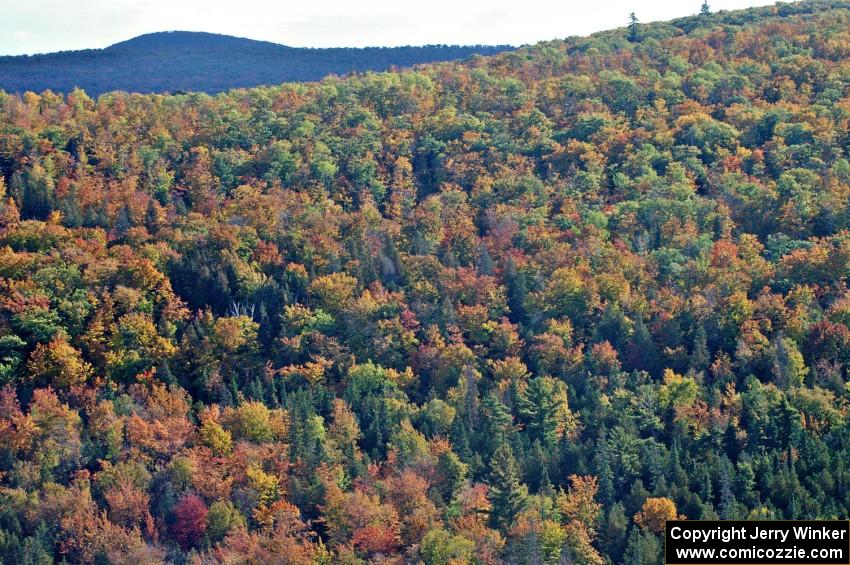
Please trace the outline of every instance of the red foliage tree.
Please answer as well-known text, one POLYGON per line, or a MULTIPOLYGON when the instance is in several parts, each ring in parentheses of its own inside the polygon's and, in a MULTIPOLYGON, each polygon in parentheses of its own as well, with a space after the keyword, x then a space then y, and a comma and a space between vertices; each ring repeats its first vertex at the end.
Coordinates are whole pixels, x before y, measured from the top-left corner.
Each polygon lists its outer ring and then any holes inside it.
POLYGON ((204 535, 206 528, 206 518, 208 510, 205 504, 197 495, 190 494, 181 498, 175 506, 173 512, 173 520, 169 529, 173 539, 186 549, 197 545, 204 535))

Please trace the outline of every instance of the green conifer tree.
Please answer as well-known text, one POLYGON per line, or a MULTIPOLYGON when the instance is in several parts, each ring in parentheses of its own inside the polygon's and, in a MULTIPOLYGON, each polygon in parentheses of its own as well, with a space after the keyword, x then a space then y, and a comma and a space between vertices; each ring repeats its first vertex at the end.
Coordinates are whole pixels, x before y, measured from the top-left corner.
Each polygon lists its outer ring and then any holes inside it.
POLYGON ((503 529, 510 527, 518 513, 523 509, 527 501, 528 491, 526 486, 521 483, 516 461, 509 443, 503 442, 495 452, 490 463, 490 496, 492 505, 491 520, 494 526, 503 529))
POLYGON ((636 42, 640 40, 639 33, 639 29, 638 27, 639 21, 634 12, 632 12, 629 17, 628 34, 628 40, 631 42, 636 42))

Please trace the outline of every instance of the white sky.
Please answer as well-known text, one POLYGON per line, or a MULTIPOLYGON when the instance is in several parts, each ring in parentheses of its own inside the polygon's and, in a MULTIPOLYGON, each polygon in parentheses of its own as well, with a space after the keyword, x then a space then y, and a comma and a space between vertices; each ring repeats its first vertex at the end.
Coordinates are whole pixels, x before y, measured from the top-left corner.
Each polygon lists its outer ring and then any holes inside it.
MULTIPOLYGON (((174 30, 206 31, 272 41, 293 46, 326 47, 336 46, 415 45, 434 43, 461 44, 524 44, 573 35, 581 35, 625 25, 629 13, 633 11, 643 23, 698 13, 702 0, 433 0, 412 2, 379 0, 0 0, 0 18, 3 22, 0 34, 0 54, 19 54, 102 47, 148 32, 174 30)), ((715 0, 710 2, 713 11, 772 4, 765 0, 715 0)))

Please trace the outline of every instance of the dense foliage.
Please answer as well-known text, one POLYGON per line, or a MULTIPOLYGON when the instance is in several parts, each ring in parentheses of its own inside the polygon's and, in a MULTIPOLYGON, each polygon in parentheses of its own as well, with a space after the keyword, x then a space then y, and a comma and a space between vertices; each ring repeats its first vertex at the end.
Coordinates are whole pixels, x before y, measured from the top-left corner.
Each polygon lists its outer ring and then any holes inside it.
POLYGON ((443 45, 355 48, 295 48, 267 42, 201 32, 159 32, 140 36, 105 48, 24 56, 0 56, 0 87, 8 92, 42 91, 47 89, 67 93, 78 86, 92 96, 115 90, 141 93, 191 91, 216 93, 231 89, 276 84, 287 81, 317 81, 331 74, 342 75, 353 72, 382 71, 397 67, 405 68, 424 63, 462 59, 475 55, 489 55, 513 49, 509 46, 457 46, 443 45))
POLYGON ((214 95, 51 94, 0 95, 0 503, 0 560, 10 563, 503 563, 659 564, 663 523, 670 518, 848 518, 850 514, 850 289, 850 3, 805 2, 621 29, 460 63, 214 95))

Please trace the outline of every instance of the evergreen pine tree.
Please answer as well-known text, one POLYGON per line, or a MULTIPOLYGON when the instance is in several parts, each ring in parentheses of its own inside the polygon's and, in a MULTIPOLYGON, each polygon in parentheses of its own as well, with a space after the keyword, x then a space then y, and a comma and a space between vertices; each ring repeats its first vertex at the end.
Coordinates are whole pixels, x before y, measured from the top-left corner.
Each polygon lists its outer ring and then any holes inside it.
POLYGON ((651 333, 642 319, 639 316, 634 323, 634 329, 626 348, 625 368, 632 370, 642 370, 654 375, 659 373, 658 363, 660 357, 657 352, 656 345, 651 333))
POLYGON ((551 484, 548 472, 547 456, 540 441, 535 439, 532 446, 530 457, 527 457, 525 475, 527 478, 527 482, 532 492, 541 492, 546 484, 551 488, 551 484))
POLYGON ((258 322, 259 324, 258 339, 264 351, 269 351, 273 345, 276 336, 274 335, 267 309, 264 302, 261 302, 258 313, 258 322))
POLYGON ((779 335, 772 344, 773 374, 776 384, 785 389, 797 387, 802 385, 809 370, 806 366, 803 357, 794 341, 779 335))
POLYGON ((46 565, 55 563, 51 555, 52 551, 53 540, 46 523, 42 520, 36 528, 33 536, 25 539, 22 550, 20 561, 17 562, 22 565, 46 565))
POLYGON ((479 247, 479 255, 476 267, 479 275, 493 275, 493 261, 485 245, 481 244, 479 247))
POLYGON ((249 387, 248 393, 248 397, 255 401, 265 402, 265 391, 263 387, 259 377, 258 377, 251 380, 249 387))
POLYGON ((629 535, 623 558, 624 565, 643 565, 644 561, 642 555, 641 536, 636 526, 633 526, 629 535))
POLYGON ((656 446, 655 448, 650 450, 648 464, 650 476, 650 487, 654 496, 664 496, 662 489, 666 489, 666 479, 664 475, 664 468, 662 456, 660 449, 656 446))
POLYGON ((491 392, 485 396, 481 403, 480 409, 482 420, 477 450, 490 457, 502 443, 508 442, 512 421, 512 417, 508 409, 495 394, 491 392))
POLYGON ((624 510, 623 504, 617 501, 610 509, 607 514, 602 534, 603 542, 601 546, 607 548, 609 559, 614 563, 618 563, 623 562, 623 555, 627 539, 628 526, 629 522, 624 510))
POLYGON ((614 487, 614 476, 611 464, 611 454, 607 439, 607 430, 603 427, 600 431, 596 446, 596 472, 598 479, 598 486, 599 500, 606 506, 610 504, 614 499, 615 494, 614 487))
POLYGON ((724 520, 730 520, 735 518, 736 500, 732 488, 731 479, 732 465, 730 461, 724 457, 720 475, 720 517, 724 520))
POLYGON ((669 475, 673 484, 676 485, 686 485, 688 481, 688 477, 681 462, 680 446, 678 440, 675 440, 670 450, 669 465, 669 475))
POLYGON ((156 375, 157 379, 167 384, 176 384, 176 380, 170 369, 170 367, 167 359, 161 359, 156 368, 156 375))
POLYGON ((632 12, 629 17, 628 34, 628 40, 631 42, 636 42, 640 40, 639 33, 639 29, 638 27, 639 21, 634 12, 632 12))
POLYGON ((526 319, 525 301, 529 290, 528 282, 524 274, 519 271, 513 259, 508 257, 504 267, 503 276, 508 295, 509 319, 514 323, 524 323, 526 319))
POLYGON ((537 377, 529 381, 526 390, 517 399, 519 413, 527 425, 528 436, 532 440, 538 440, 548 447, 556 442, 556 431, 557 423, 556 418, 557 406, 554 396, 555 392, 544 377, 537 377))
POLYGON ((710 354, 707 343, 707 334, 703 324, 699 324, 694 334, 692 352, 691 352, 689 368, 696 372, 702 371, 708 368, 710 361, 710 354))
POLYGON ((703 465, 701 467, 702 474, 701 479, 702 482, 701 497, 705 503, 713 508, 713 502, 714 498, 711 475, 707 466, 703 465))
POLYGON ((518 513, 522 510, 526 503, 528 492, 527 487, 520 482, 517 464, 509 443, 503 442, 495 452, 490 462, 490 496, 492 505, 491 520, 494 526, 505 530, 510 527, 518 513))
POLYGON ((639 532, 637 527, 633 527, 629 537, 623 559, 624 565, 654 565, 663 561, 662 556, 661 544, 657 536, 649 532, 639 532))

